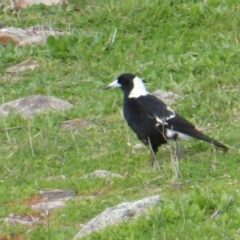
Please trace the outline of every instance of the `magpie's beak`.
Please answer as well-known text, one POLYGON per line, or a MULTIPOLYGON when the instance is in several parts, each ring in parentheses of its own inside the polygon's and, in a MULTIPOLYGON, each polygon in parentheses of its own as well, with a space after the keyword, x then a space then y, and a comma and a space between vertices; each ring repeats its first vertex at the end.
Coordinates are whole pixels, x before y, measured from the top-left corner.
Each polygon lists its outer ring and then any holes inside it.
POLYGON ((120 88, 121 86, 118 82, 118 80, 116 80, 114 81, 107 86, 104 90, 107 90, 111 88, 120 88))

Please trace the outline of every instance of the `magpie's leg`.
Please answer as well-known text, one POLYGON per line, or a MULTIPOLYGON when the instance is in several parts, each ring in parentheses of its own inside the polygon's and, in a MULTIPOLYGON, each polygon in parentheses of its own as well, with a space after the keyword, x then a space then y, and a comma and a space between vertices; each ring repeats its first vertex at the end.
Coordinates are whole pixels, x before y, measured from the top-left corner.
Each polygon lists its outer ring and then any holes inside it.
POLYGON ((156 159, 156 155, 157 151, 152 152, 151 150, 152 154, 152 158, 151 165, 152 167, 156 167, 157 170, 160 170, 160 164, 158 160, 156 159))
POLYGON ((175 141, 176 145, 176 149, 175 154, 176 154, 176 158, 180 159, 181 158, 180 153, 180 146, 179 141, 177 138, 175 141))
POLYGON ((152 157, 151 164, 152 167, 156 166, 156 169, 159 170, 160 170, 160 166, 159 162, 156 158, 156 154, 158 150, 158 147, 156 147, 152 146, 152 145, 149 138, 148 139, 149 144, 152 157))
POLYGON ((179 159, 180 159, 180 147, 179 143, 178 134, 176 134, 173 136, 173 140, 175 141, 175 157, 179 159))
POLYGON ((180 177, 179 164, 180 153, 179 149, 180 151, 179 146, 179 141, 178 136, 176 133, 173 137, 173 138, 175 142, 175 151, 173 150, 174 153, 172 157, 171 155, 172 165, 173 169, 175 173, 175 175, 177 178, 180 177))

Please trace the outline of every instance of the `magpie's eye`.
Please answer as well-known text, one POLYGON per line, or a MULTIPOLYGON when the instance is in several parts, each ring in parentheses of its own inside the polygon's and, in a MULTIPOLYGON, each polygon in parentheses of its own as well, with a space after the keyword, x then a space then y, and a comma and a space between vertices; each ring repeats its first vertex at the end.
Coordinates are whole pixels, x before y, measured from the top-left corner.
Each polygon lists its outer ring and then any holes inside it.
POLYGON ((119 82, 121 84, 126 84, 127 82, 127 80, 125 79, 120 79, 119 82))

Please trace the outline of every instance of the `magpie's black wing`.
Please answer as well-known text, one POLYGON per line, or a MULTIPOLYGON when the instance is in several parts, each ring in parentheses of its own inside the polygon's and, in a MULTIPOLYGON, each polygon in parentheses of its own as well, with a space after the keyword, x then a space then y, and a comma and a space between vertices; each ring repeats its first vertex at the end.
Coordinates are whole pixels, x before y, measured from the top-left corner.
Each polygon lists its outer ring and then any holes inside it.
POLYGON ((137 100, 139 104, 150 118, 155 118, 156 120, 156 124, 163 125, 168 128, 180 132, 195 129, 195 126, 191 123, 176 113, 162 101, 153 95, 148 95, 139 97, 137 100))
POLYGON ((161 121, 165 122, 169 119, 173 118, 175 115, 174 111, 170 108, 162 101, 153 95, 147 94, 149 95, 137 97, 136 102, 137 100, 139 107, 140 105, 142 109, 149 117, 153 118, 157 118, 161 121))

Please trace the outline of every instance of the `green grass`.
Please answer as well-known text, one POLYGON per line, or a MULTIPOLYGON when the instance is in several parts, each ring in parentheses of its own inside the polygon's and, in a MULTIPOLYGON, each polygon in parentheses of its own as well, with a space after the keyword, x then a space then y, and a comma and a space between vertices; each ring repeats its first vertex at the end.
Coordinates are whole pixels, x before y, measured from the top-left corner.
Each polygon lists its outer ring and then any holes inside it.
POLYGON ((239 149, 240 111, 239 25, 240 17, 239 13, 240 3, 232 0, 186 1, 135 1, 131 0, 119 1, 86 1, 70 0, 68 5, 46 7, 42 5, 32 7, 16 12, 4 7, 0 10, 0 20, 4 26, 27 27, 38 25, 71 32, 61 37, 49 37, 45 45, 19 47, 11 44, 5 47, 0 46, 0 92, 3 103, 34 94, 50 95, 67 100, 75 105, 72 109, 64 113, 54 113, 38 116, 30 120, 25 120, 16 115, 0 119, 0 149, 1 153, 0 170, 0 219, 12 213, 23 216, 39 216, 38 212, 32 211, 29 201, 38 195, 39 190, 58 189, 71 189, 76 191, 78 197, 67 202, 67 207, 51 212, 49 217, 41 217, 45 224, 32 228, 16 225, 0 224, 0 237, 27 239, 72 239, 80 229, 80 224, 85 223, 108 207, 113 206, 124 201, 131 201, 161 193, 164 200, 146 217, 92 234, 87 239, 239 239, 240 207, 239 176, 240 150, 229 150, 226 154, 219 151, 214 152, 210 144, 194 141, 181 143, 182 148, 188 149, 188 153, 180 163, 181 179, 181 189, 174 178, 171 167, 169 147, 163 146, 157 155, 163 167, 159 173, 148 166, 150 155, 148 147, 133 151, 133 145, 140 143, 121 117, 122 97, 121 91, 104 91, 102 90, 122 72, 131 72, 146 79, 149 92, 160 89, 174 92, 185 97, 171 107, 199 127, 206 127, 207 134, 235 148, 239 149), (40 61, 41 67, 36 70, 18 73, 19 81, 13 82, 5 80, 5 69, 30 57, 40 61), (129 172, 130 176, 122 179, 101 180, 84 178, 85 174, 98 169, 104 169, 121 174, 129 172), (74 133, 62 129, 61 122, 75 118, 86 119, 92 122, 89 126, 74 133), (211 215, 219 209, 219 215, 212 220, 211 215), (216 171, 211 165, 216 158, 216 171), (47 180, 53 176, 57 177, 53 180, 47 180))

